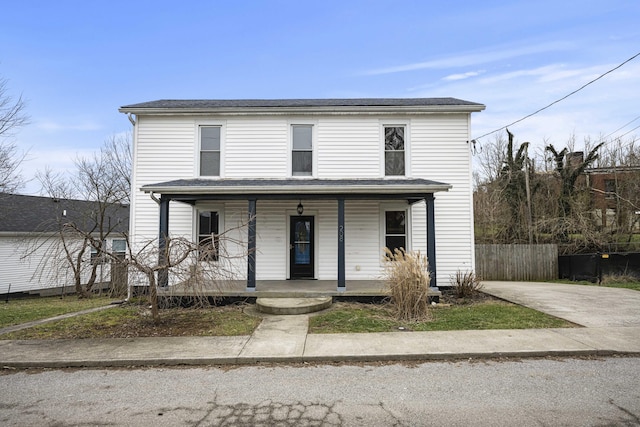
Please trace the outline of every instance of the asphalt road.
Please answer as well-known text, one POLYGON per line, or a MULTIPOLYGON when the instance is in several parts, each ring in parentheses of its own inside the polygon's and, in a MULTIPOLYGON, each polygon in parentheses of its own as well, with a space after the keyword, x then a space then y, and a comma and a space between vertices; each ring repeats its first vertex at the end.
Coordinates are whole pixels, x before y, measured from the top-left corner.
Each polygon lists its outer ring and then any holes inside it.
POLYGON ((311 365, 220 368, 196 368, 20 371, 4 370, 0 376, 0 426, 19 426, 188 426, 273 426, 338 425, 355 426, 635 426, 640 424, 640 358, 539 359, 495 361, 434 362, 421 364, 351 365, 311 365))

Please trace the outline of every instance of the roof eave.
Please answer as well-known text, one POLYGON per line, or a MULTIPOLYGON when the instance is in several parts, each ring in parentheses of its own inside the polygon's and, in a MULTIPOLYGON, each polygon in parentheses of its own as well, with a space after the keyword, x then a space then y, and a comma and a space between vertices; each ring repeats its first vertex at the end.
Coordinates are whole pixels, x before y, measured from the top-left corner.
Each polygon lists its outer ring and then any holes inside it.
POLYGON ((368 194, 374 195, 379 194, 393 194, 414 193, 418 192, 427 193, 431 193, 447 191, 453 187, 448 184, 442 184, 377 186, 355 185, 329 187, 325 185, 306 185, 300 186, 290 185, 259 186, 253 185, 228 187, 212 186, 144 186, 140 189, 146 193, 173 194, 186 194, 249 195, 257 195, 290 194, 313 195, 368 194))
POLYGON ((206 114, 227 115, 275 115, 298 114, 302 115, 315 114, 349 115, 358 114, 419 114, 442 113, 469 113, 482 111, 487 107, 482 104, 462 104, 459 105, 400 106, 307 106, 285 107, 219 107, 197 108, 190 107, 178 108, 121 107, 118 111, 122 113, 141 115, 202 115, 206 114))

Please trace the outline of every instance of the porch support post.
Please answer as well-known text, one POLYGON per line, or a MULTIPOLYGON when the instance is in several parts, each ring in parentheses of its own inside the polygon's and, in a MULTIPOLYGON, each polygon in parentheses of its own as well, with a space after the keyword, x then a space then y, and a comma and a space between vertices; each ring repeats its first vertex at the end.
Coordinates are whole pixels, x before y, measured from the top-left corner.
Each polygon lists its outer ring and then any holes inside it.
MULTIPOLYGON (((160 199, 160 217, 159 221, 158 266, 167 265, 167 243, 169 219, 169 206, 170 198, 162 195, 160 199)), ((168 287, 168 268, 164 267, 158 271, 158 287, 168 287)))
POLYGON ((345 231, 344 198, 338 198, 338 271, 338 279, 337 292, 343 292, 346 290, 345 269, 345 231))
POLYGON ((247 291, 255 291, 256 285, 256 199, 249 199, 248 204, 248 258, 247 281, 247 291))
POLYGON ((425 198, 426 206, 427 232, 427 254, 428 266, 430 274, 430 287, 438 291, 437 285, 436 272, 436 251, 435 230, 434 197, 433 193, 428 193, 425 198))

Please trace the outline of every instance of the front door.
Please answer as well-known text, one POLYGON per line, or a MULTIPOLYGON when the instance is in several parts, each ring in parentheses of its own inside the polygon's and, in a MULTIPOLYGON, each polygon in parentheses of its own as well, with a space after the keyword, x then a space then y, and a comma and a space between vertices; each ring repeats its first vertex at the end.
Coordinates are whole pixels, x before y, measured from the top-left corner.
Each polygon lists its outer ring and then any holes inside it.
POLYGON ((290 279, 300 279, 304 278, 309 279, 314 278, 314 216, 292 216, 290 219, 290 279))

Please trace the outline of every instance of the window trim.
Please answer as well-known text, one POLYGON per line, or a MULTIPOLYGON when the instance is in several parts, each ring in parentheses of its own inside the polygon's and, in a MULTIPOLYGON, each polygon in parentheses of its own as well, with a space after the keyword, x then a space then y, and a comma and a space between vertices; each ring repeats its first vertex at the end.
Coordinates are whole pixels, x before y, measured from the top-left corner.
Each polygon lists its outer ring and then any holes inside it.
POLYGON ((411 207, 406 204, 395 203, 397 204, 381 204, 379 210, 379 239, 380 237, 379 245, 381 253, 381 260, 384 261, 385 257, 384 249, 386 246, 386 239, 387 235, 386 230, 386 212, 397 211, 405 211, 405 245, 406 243, 405 251, 412 251, 412 226, 411 207))
POLYGON ((224 166, 226 135, 226 121, 196 121, 194 133, 195 133, 195 144, 194 162, 195 168, 194 173, 194 177, 200 177, 208 179, 219 179, 224 177, 225 170, 224 166), (220 132, 219 167, 219 175, 201 175, 201 164, 200 159, 202 150, 201 149, 201 127, 216 127, 220 128, 220 132))
POLYGON ((89 245, 90 251, 90 265, 106 263, 108 257, 104 254, 108 251, 107 244, 107 240, 103 238, 102 245, 100 251, 91 244, 89 245))
MULTIPOLYGON (((295 179, 312 179, 317 177, 318 164, 317 135, 317 121, 303 120, 290 120, 288 123, 288 147, 287 156, 288 160, 287 163, 288 176, 295 179), (293 130, 294 126, 311 126, 311 146, 312 160, 311 164, 312 170, 310 175, 293 175, 293 154, 294 150, 293 143, 293 130)), ((296 151, 302 151, 301 149, 296 151)))
MULTIPOLYGON (((206 204, 199 204, 194 207, 193 211, 193 241, 199 245, 200 231, 200 212, 216 212, 218 216, 218 236, 224 233, 224 207, 219 204, 206 204)), ((207 260, 200 258, 200 254, 198 252, 197 257, 198 262, 216 263, 220 261, 219 255, 214 259, 207 260)), ((218 254, 221 252, 220 248, 224 243, 219 239, 218 254)))
POLYGON ((411 130, 410 121, 406 120, 399 120, 396 119, 392 120, 380 120, 379 132, 380 134, 380 146, 379 150, 381 159, 380 162, 380 176, 386 179, 394 179, 410 177, 411 175, 411 158, 410 154, 411 150, 411 130), (404 175, 386 175, 386 159, 385 128, 390 127, 404 127, 404 175))

